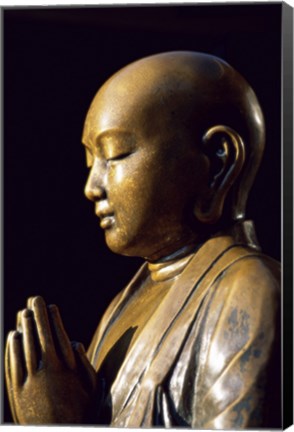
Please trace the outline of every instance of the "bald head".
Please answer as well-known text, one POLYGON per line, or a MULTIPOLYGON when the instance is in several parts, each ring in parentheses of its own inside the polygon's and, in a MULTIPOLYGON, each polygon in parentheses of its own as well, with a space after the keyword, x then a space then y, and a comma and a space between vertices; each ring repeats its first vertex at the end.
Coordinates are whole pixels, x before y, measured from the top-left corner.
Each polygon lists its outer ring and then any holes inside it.
POLYGON ((214 56, 193 52, 171 52, 151 56, 132 63, 113 75, 102 87, 96 95, 90 107, 85 124, 83 142, 91 140, 95 142, 98 136, 110 130, 122 130, 130 132, 141 139, 163 136, 167 139, 160 139, 161 145, 169 145, 171 140, 176 141, 179 147, 184 149, 187 143, 202 148, 203 138, 210 129, 218 125, 224 126, 236 132, 244 144, 244 157, 241 173, 234 180, 235 184, 231 215, 234 219, 243 218, 248 193, 259 165, 264 145, 264 126, 262 113, 254 92, 242 76, 224 61, 214 56))

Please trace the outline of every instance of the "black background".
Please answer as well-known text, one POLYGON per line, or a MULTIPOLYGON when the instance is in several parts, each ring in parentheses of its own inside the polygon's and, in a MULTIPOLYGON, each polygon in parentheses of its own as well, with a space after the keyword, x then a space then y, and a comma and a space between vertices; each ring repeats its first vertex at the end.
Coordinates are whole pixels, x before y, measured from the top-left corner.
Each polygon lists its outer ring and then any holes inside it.
MULTIPOLYGON (((91 100, 99 87, 111 74, 132 61, 155 53, 174 50, 190 50, 206 52, 220 56, 241 72, 254 89, 263 108, 267 129, 267 146, 262 166, 249 200, 247 216, 255 220, 259 240, 265 252, 280 260, 280 185, 281 140, 280 135, 281 89, 281 4, 263 4, 259 5, 219 5, 71 8, 47 8, 5 9, 4 14, 4 283, 4 338, 14 326, 16 311, 24 307, 28 296, 41 294, 48 303, 58 304, 71 340, 81 340, 87 347, 103 312, 115 293, 124 287, 140 263, 140 259, 117 256, 109 251, 104 244, 104 236, 94 212, 93 205, 84 198, 83 190, 87 175, 83 149, 80 142, 84 119, 91 100)), ((6 407, 4 421, 12 421, 6 407)))

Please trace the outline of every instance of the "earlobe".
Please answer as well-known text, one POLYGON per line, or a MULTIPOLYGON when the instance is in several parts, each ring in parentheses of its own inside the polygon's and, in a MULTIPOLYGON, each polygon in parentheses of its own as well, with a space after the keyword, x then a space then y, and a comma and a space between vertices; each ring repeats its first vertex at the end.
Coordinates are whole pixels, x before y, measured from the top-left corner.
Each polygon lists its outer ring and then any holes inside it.
POLYGON ((245 149, 243 141, 239 134, 234 130, 224 125, 218 125, 209 129, 204 135, 202 140, 204 153, 208 158, 210 162, 210 175, 205 196, 199 199, 194 208, 194 213, 198 220, 203 223, 210 224, 216 223, 220 218, 222 214, 225 200, 229 191, 239 175, 244 164, 245 158, 245 149))

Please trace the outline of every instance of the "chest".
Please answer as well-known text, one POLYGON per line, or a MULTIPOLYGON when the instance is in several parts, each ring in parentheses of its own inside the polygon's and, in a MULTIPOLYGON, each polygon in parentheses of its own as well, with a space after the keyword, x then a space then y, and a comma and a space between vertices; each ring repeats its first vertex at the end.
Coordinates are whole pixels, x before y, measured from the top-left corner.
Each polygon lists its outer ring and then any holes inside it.
POLYGON ((136 292, 122 309, 112 325, 108 328, 99 352, 99 359, 96 368, 103 376, 109 387, 114 380, 127 354, 134 344, 140 342, 140 335, 154 313, 163 301, 171 285, 171 281, 153 282, 151 278, 147 278, 136 292))

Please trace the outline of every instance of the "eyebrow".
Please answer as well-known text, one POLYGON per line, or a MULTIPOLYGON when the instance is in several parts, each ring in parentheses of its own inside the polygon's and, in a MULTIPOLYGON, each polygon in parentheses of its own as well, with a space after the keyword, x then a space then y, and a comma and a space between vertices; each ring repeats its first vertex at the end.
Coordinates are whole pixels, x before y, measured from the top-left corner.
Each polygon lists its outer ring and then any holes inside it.
POLYGON ((101 140, 103 140, 103 138, 113 138, 120 137, 129 138, 133 136, 133 133, 127 131, 122 129, 112 128, 113 129, 108 129, 99 133, 95 140, 95 144, 98 146, 99 145, 101 145, 101 140))
MULTIPOLYGON (((134 136, 133 133, 127 131, 122 129, 112 128, 101 132, 98 134, 94 141, 94 147, 98 148, 98 149, 104 146, 103 142, 103 138, 130 138, 134 136)), ((81 141, 83 146, 91 152, 92 152, 93 149, 91 145, 87 143, 83 136, 81 141)))

